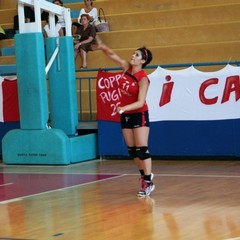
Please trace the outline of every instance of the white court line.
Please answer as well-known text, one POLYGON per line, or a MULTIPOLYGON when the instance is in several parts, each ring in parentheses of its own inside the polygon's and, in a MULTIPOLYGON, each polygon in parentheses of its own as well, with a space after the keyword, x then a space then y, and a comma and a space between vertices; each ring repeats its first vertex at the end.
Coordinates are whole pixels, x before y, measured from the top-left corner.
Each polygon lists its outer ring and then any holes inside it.
POLYGON ((8 183, 4 184, 0 184, 0 187, 6 186, 14 184, 15 183, 8 183))
MULTIPOLYGON (((140 174, 118 174, 120 175, 116 176, 100 180, 94 181, 89 182, 71 186, 57 189, 49 191, 39 193, 26 196, 24 196, 20 198, 13 199, 0 202, 0 204, 3 204, 8 203, 14 201, 18 201, 27 198, 35 196, 44 195, 42 194, 52 193, 58 191, 65 191, 65 190, 77 187, 82 186, 88 185, 93 183, 105 181, 130 175, 138 176, 140 174)), ((240 178, 240 176, 222 175, 199 175, 175 174, 154 174, 155 176, 164 177, 194 177, 213 178, 240 178)), ((61 174, 97 174, 95 173, 58 173, 61 174)), ((117 174, 119 173, 102 173, 100 174, 97 175, 104 175, 117 174)), ((240 240, 240 238, 235 238, 237 239, 224 239, 227 240, 240 240)), ((55 174, 53 173, 40 173, 43 174, 55 174)), ((33 174, 31 173, 24 173, 27 174, 33 174)), ((40 174, 38 173, 37 173, 35 174, 40 174)))
POLYGON ((240 237, 235 237, 237 238, 230 238, 224 240, 240 240, 240 237))
MULTIPOLYGON (((155 178, 156 176, 163 177, 195 177, 212 178, 240 178, 240 175, 235 175, 237 176, 231 175, 214 175, 206 174, 208 175, 198 174, 193 175, 195 174, 157 174, 154 172, 153 171, 155 178)), ((126 175, 140 175, 138 174, 123 174, 126 175)))
POLYGON ((190 174, 192 175, 182 174, 154 174, 155 176, 170 177, 196 177, 211 178, 240 178, 240 176, 226 175, 207 175, 209 174, 205 175, 200 174, 198 175, 199 174, 194 175, 190 174))
MULTIPOLYGON (((48 175, 53 174, 60 175, 58 174, 67 175, 119 175, 123 176, 128 175, 138 176, 140 174, 138 173, 133 173, 135 174, 127 173, 120 173, 116 172, 108 173, 100 173, 90 172, 86 173, 74 172, 75 173, 67 172, 8 172, 3 174, 32 174, 32 175, 36 174, 41 174, 48 175)), ((240 178, 240 175, 223 175, 205 174, 207 175, 201 174, 158 174, 154 172, 154 176, 167 177, 194 177, 213 178, 240 178)))
POLYGON ((4 204, 14 202, 20 201, 23 199, 21 198, 15 198, 13 199, 12 199, 0 202, 0 204, 4 204))
MULTIPOLYGON (((73 167, 73 163, 72 165, 41 165, 32 164, 34 165, 24 165, 24 168, 49 168, 47 169, 52 168, 57 168, 59 169, 67 167, 71 168, 73 167)), ((74 163, 75 166, 91 164, 99 162, 107 161, 108 160, 95 159, 94 160, 82 162, 74 163)), ((1 161, 0 166, 2 169, 7 168, 22 168, 22 165, 15 164, 11 164, 9 165, 2 162, 1 161)))
POLYGON ((117 178, 124 176, 125 175, 118 175, 120 176, 115 176, 113 177, 100 180, 93 181, 85 183, 80 184, 67 187, 57 189, 49 191, 47 191, 35 194, 24 196, 20 197, 22 198, 17 198, 4 201, 0 201, 0 204, 6 204, 8 203, 22 200, 26 198, 37 196, 49 193, 51 193, 59 191, 65 191, 65 190, 77 187, 82 186, 88 185, 94 183, 105 181, 117 178))
MULTIPOLYGON (((13 171, 15 172, 0 172, 0 173, 7 174, 5 175, 10 174, 27 174, 25 175, 30 174, 28 175, 33 174, 31 175, 37 174, 35 175, 39 174, 48 175, 52 174, 61 175, 123 175, 123 173, 104 173, 88 172, 89 173, 85 172, 84 173, 78 172, 17 172, 13 171)), ((131 174, 134 175, 138 175, 136 174, 131 174)), ((131 175, 130 173, 129 175, 131 175)))

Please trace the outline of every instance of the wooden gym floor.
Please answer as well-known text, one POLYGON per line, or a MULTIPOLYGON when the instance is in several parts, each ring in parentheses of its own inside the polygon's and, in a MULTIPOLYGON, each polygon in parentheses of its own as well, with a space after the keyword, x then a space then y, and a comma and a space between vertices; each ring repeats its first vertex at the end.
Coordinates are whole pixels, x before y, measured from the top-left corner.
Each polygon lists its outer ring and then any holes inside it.
POLYGON ((173 161, 153 160, 154 181, 156 188, 151 197, 139 198, 135 195, 139 191, 138 173, 131 160, 95 160, 66 166, 40 166, 8 165, 0 164, 0 239, 69 240, 213 240, 236 240, 240 238, 240 161, 235 160, 222 161, 177 160, 173 161))

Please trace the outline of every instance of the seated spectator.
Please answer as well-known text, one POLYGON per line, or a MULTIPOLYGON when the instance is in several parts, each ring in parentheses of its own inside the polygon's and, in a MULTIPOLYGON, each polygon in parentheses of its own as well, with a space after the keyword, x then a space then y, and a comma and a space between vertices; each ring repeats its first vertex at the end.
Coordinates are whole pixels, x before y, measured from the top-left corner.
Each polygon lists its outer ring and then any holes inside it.
MULTIPOLYGON (((66 32, 66 27, 64 17, 62 15, 58 15, 58 22, 61 26, 63 30, 65 36, 66 32)), ((53 0, 52 3, 60 6, 63 7, 63 2, 60 0, 53 0)))
POLYGON ((79 14, 78 21, 81 25, 81 21, 80 21, 82 13, 83 14, 87 14, 91 17, 90 19, 90 23, 93 24, 97 19, 98 21, 98 15, 97 8, 93 7, 93 0, 84 0, 85 7, 81 9, 79 14))
MULTIPOLYGON (((31 22, 35 22, 35 17, 34 8, 29 6, 24 6, 24 10, 25 20, 26 23, 31 22)), ((14 18, 14 23, 13 30, 14 28, 14 33, 17 33, 19 30, 19 22, 18 15, 15 15, 14 18)), ((41 20, 47 20, 48 14, 46 12, 42 12, 41 16, 41 20)))
POLYGON ((77 42, 74 47, 74 50, 75 60, 79 52, 82 60, 82 62, 81 69, 86 68, 87 68, 87 53, 88 51, 92 51, 96 49, 96 42, 95 38, 96 36, 96 32, 95 27, 91 24, 90 23, 90 16, 87 14, 82 14, 80 19, 81 23, 78 33, 81 36, 78 44, 77 42))
MULTIPOLYGON (((58 17, 59 16, 55 15, 55 32, 54 36, 51 36, 51 37, 55 37, 64 36, 64 34, 63 30, 61 26, 58 22, 58 17)), ((47 38, 45 37, 50 37, 50 29, 49 22, 49 16, 46 22, 48 23, 44 26, 44 37, 47 38)))
POLYGON ((81 36, 78 34, 80 26, 81 26, 78 22, 74 22, 73 21, 71 30, 72 34, 73 40, 74 45, 78 43, 79 43, 79 41, 81 36))
POLYGON ((1 26, 0 24, 0 40, 7 39, 7 37, 4 30, 1 26))

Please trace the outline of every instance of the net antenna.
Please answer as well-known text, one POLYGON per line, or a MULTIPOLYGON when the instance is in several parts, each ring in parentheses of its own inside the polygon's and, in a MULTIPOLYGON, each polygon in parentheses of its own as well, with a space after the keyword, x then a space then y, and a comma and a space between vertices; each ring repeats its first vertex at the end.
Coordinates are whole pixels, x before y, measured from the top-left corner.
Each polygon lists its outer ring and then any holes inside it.
MULTIPOLYGON (((69 8, 65 8, 55 4, 49 2, 45 0, 18 0, 18 6, 19 28, 19 33, 31 33, 42 32, 42 27, 41 12, 44 11, 49 13, 49 19, 50 37, 55 37, 55 15, 59 15, 63 16, 65 22, 66 28, 66 36, 72 36, 71 31, 71 12, 69 8), (33 8, 34 10, 35 18, 35 22, 25 22, 24 6, 29 6, 33 8)), ((59 46, 57 44, 57 46, 45 69, 46 74, 47 74, 53 62, 57 55, 59 50, 59 46)))

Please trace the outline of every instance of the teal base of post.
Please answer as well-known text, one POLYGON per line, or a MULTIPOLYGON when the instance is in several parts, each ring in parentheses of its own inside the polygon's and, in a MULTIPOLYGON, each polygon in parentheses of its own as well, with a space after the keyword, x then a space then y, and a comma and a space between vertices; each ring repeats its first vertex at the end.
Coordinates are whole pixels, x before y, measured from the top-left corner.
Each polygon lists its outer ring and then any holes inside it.
POLYGON ((95 133, 91 133, 93 134, 89 134, 81 136, 71 137, 70 140, 71 144, 71 148, 72 156, 71 163, 75 163, 83 161, 90 160, 97 158, 97 134, 95 133))
POLYGON ((26 130, 16 129, 8 132, 4 137, 2 141, 2 152, 3 162, 7 164, 65 164, 63 165, 70 164, 70 142, 68 138, 62 130, 56 129, 32 130, 26 130))
POLYGON ((78 136, 70 138, 60 129, 29 130, 14 129, 9 131, 4 137, 2 141, 2 156, 4 164, 20 164, 43 165, 65 165, 69 164, 93 159, 97 157, 97 145, 96 134, 91 134, 82 136, 78 136))

